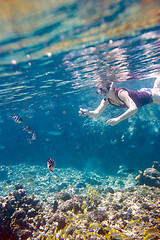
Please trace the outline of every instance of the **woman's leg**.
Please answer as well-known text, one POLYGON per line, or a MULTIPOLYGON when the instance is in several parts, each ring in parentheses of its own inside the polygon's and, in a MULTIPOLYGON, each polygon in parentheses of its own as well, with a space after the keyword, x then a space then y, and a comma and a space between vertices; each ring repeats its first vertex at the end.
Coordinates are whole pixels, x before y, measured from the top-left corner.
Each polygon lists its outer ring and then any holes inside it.
POLYGON ((160 76, 158 77, 157 77, 154 83, 154 85, 152 91, 153 103, 155 103, 160 104, 160 76))
POLYGON ((160 76, 158 77, 157 78, 154 83, 153 88, 160 88, 160 76))

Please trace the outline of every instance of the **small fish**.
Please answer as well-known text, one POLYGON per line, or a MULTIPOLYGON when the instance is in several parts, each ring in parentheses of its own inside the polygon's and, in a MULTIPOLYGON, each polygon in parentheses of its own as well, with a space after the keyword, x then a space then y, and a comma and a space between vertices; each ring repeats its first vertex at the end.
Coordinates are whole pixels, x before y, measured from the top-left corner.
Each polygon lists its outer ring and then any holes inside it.
POLYGON ((23 127, 23 130, 28 132, 30 135, 32 133, 32 129, 28 126, 27 127, 23 127))
POLYGON ((36 135, 37 134, 33 133, 31 138, 32 142, 34 140, 36 140, 36 135))
POLYGON ((112 194, 114 194, 114 190, 110 187, 107 187, 107 191, 112 194))
POLYGON ((51 158, 49 158, 47 162, 47 166, 50 171, 53 172, 53 170, 55 166, 55 161, 51 158))
POLYGON ((31 143, 31 139, 27 139, 27 141, 30 145, 31 143))
POLYGON ((159 229, 152 227, 148 229, 144 232, 144 235, 151 234, 158 234, 159 233, 159 229))
POLYGON ((136 145, 132 144, 130 146, 129 144, 129 148, 133 149, 136 148, 136 145))
POLYGON ((32 117, 32 115, 28 114, 25 116, 31 119, 32 117))
POLYGON ((134 171, 134 169, 125 169, 124 168, 123 173, 132 174, 134 171))
POLYGON ((74 186, 77 188, 85 188, 85 184, 80 182, 81 183, 78 183, 74 186))
POLYGON ((31 138, 26 140, 28 141, 26 142, 28 142, 30 145, 32 141, 36 140, 36 135, 37 134, 33 133, 31 138))
POLYGON ((119 174, 130 174, 134 173, 134 169, 129 169, 125 166, 127 165, 121 165, 120 167, 119 165, 119 170, 116 172, 119 174))
POLYGON ((21 117, 17 116, 19 115, 14 115, 10 114, 10 117, 17 123, 22 123, 22 121, 21 117))

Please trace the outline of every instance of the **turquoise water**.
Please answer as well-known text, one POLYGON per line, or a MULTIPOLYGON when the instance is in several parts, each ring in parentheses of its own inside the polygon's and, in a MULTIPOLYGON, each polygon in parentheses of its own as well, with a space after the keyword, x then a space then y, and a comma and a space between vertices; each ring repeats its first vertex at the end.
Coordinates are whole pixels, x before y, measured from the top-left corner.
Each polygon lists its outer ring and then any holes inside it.
POLYGON ((55 159, 57 168, 70 167, 108 173, 116 173, 120 165, 124 164, 135 171, 144 169, 152 165, 153 160, 159 160, 160 150, 159 120, 160 106, 156 105, 149 105, 139 109, 137 114, 113 127, 105 125, 109 118, 120 115, 124 110, 110 106, 98 119, 82 118, 77 114, 80 107, 91 109, 95 109, 102 99, 96 94, 96 85, 101 81, 110 80, 114 81, 117 87, 125 87, 135 90, 144 87, 152 87, 155 79, 159 75, 160 59, 160 48, 159 1, 131 1, 127 0, 117 1, 66 1, 57 3, 50 0, 41 2, 41 10, 35 10, 40 8, 35 2, 34 8, 27 12, 20 12, 16 15, 8 16, 5 27, 1 22, 0 52, 0 165, 12 165, 21 163, 41 165, 45 166, 49 157, 55 159), (18 124, 11 118, 9 114, 21 116, 23 122, 18 124), (23 129, 28 126, 32 129, 32 134, 23 129), (36 134, 36 140, 31 140, 33 132, 36 134))

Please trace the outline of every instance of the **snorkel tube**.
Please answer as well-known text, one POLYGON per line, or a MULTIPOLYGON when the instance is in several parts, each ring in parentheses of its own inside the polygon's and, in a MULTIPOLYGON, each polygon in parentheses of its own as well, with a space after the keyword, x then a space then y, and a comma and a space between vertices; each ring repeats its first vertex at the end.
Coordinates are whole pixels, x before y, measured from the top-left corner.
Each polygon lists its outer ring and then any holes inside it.
POLYGON ((113 83, 114 85, 113 81, 110 86, 109 90, 110 92, 113 88, 113 83))

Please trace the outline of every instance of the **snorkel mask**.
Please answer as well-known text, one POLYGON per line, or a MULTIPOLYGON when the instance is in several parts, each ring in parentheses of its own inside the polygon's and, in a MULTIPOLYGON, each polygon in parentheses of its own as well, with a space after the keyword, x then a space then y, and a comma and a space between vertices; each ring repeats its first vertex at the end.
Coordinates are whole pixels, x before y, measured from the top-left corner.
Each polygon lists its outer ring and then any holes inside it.
POLYGON ((102 85, 98 87, 98 90, 97 88, 96 92, 98 95, 102 95, 106 97, 107 97, 108 94, 111 89, 112 91, 113 85, 113 81, 110 86, 108 88, 102 85))

